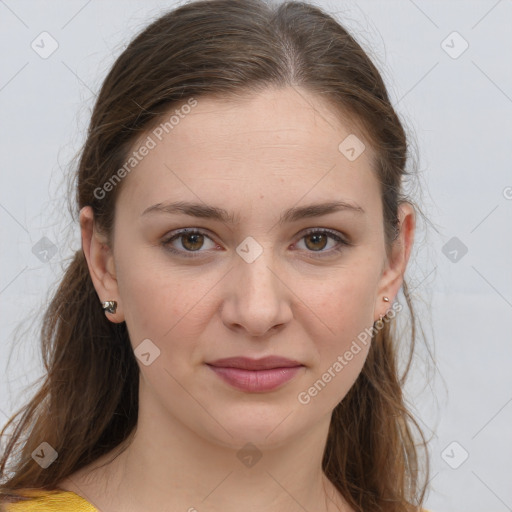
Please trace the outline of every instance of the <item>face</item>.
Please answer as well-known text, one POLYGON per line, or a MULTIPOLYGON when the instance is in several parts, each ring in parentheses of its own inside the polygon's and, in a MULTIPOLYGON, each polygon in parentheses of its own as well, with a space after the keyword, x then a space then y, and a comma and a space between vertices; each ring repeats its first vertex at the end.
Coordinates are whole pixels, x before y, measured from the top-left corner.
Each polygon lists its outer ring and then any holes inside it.
POLYGON ((370 344, 357 341, 360 334, 389 310, 400 285, 409 250, 396 253, 396 261, 386 259, 381 199, 378 183, 371 167, 373 155, 367 139, 352 123, 340 120, 322 100, 301 89, 287 88, 259 93, 238 102, 203 98, 166 133, 154 130, 144 135, 135 149, 150 137, 155 144, 124 179, 116 206, 113 249, 102 252, 94 241, 87 259, 100 300, 118 300, 118 312, 107 317, 114 322, 126 321, 133 347, 138 355, 145 354, 138 362, 141 371, 140 400, 144 407, 186 427, 210 442, 239 447, 249 441, 259 446, 274 446, 324 425, 361 372, 370 344), (271 356, 286 358, 288 362, 267 360, 266 370, 242 369, 240 361, 216 363, 219 359, 241 357, 255 360, 271 356), (367 148, 357 157, 341 143, 349 136, 358 138, 367 148), (180 201, 181 208, 167 206, 180 201))

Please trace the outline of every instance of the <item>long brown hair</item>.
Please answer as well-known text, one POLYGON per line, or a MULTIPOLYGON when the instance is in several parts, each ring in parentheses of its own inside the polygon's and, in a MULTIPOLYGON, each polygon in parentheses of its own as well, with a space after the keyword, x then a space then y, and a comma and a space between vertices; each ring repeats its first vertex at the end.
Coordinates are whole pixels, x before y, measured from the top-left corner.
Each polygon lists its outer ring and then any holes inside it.
MULTIPOLYGON (((407 170, 408 142, 403 126, 391 104, 381 76, 367 54, 342 25, 321 9, 303 2, 287 2, 273 6, 262 0, 197 0, 162 15, 136 36, 116 61, 105 80, 96 101, 76 174, 76 210, 91 204, 97 225, 111 238, 116 198, 122 187, 122 181, 105 194, 97 192, 124 165, 135 142, 173 108, 189 99, 208 95, 227 98, 272 87, 301 87, 327 100, 338 113, 349 116, 362 127, 375 152, 374 171, 380 184, 387 251, 397 236, 399 204, 408 200, 403 194, 403 179, 412 173, 407 170)), ((127 441, 137 424, 139 373, 125 323, 113 324, 105 317, 89 274, 82 249, 75 252, 43 318, 41 340, 46 376, 35 396, 8 421, 1 433, 16 425, 0 461, 0 500, 21 499, 21 489, 52 490, 66 477, 127 441), (56 460, 44 470, 31 455, 45 441, 59 454, 56 460)), ((326 475, 356 511, 413 511, 423 504, 428 478, 428 451, 421 457, 417 448, 426 446, 424 435, 405 404, 403 386, 412 358, 417 332, 412 302, 404 279, 403 290, 412 321, 410 335, 405 339, 410 353, 404 374, 399 375, 397 336, 393 333, 394 319, 375 331, 364 368, 353 386, 333 412, 322 464, 326 475)))

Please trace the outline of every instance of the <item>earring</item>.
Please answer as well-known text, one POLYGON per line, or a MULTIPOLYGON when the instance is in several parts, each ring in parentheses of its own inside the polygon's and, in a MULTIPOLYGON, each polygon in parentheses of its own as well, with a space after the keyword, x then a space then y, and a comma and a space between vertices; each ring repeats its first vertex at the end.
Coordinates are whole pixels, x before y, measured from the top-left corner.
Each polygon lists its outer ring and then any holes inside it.
MULTIPOLYGON (((389 298, 386 296, 384 296, 383 299, 385 302, 389 302, 389 298)), ((385 315, 379 315, 380 322, 381 320, 382 322, 382 320, 385 315)))
POLYGON ((106 301, 101 303, 104 311, 109 313, 113 314, 116 312, 117 306, 117 302, 115 301, 106 301))

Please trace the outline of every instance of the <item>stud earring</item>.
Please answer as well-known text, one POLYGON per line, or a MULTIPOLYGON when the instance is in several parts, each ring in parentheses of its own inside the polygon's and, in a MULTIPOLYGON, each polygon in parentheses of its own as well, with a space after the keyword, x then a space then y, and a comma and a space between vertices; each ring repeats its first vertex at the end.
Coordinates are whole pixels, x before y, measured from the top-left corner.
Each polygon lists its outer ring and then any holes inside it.
POLYGON ((102 302, 102 307, 104 311, 109 313, 113 314, 116 312, 117 306, 117 302, 115 301, 104 301, 106 302, 102 302))
MULTIPOLYGON (((384 296, 383 299, 383 301, 388 302, 389 302, 389 298, 386 296, 384 296)), ((382 320, 385 315, 379 315, 379 318, 381 322, 382 320)))

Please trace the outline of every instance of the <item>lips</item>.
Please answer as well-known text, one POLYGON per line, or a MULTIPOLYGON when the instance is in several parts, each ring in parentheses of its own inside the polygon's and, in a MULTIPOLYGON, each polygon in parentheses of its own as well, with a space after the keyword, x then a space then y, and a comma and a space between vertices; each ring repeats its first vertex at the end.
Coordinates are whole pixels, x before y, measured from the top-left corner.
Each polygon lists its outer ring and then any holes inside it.
POLYGON ((277 356, 270 356, 260 359, 254 359, 243 357, 239 357, 220 359, 210 363, 206 363, 212 366, 228 368, 237 368, 247 370, 265 370, 279 368, 287 368, 299 366, 303 366, 300 362, 277 356))
POLYGON ((293 378, 304 365, 297 361, 277 356, 270 356, 259 359, 254 359, 243 357, 239 357, 220 359, 207 364, 223 381, 240 390, 248 392, 264 392, 276 389, 293 378))

